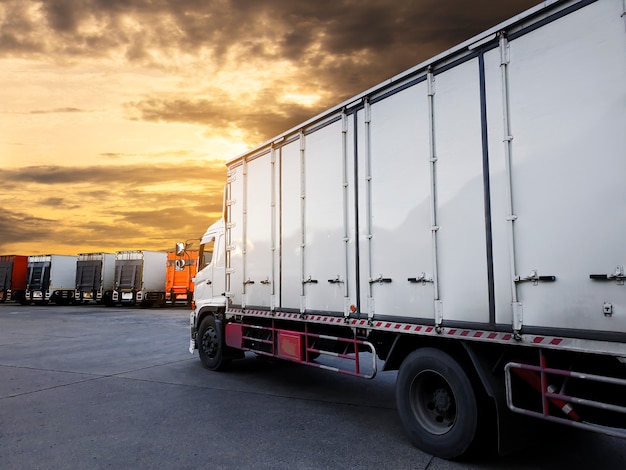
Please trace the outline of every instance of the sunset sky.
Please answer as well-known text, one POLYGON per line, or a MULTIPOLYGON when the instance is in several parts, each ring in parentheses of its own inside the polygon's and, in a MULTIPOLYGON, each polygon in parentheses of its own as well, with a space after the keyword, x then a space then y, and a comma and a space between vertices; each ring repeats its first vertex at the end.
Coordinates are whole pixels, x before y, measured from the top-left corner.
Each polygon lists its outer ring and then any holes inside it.
POLYGON ((198 238, 220 215, 225 171, 224 162, 338 103, 539 3, 535 0, 155 0, 0 0, 0 254, 67 254, 134 249, 172 249, 176 241, 198 238))

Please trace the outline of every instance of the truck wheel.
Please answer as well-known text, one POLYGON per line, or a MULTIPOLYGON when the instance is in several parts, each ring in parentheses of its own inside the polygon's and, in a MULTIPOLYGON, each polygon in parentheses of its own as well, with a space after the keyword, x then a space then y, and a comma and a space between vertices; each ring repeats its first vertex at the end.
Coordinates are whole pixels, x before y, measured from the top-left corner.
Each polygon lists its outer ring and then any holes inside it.
POLYGON ((477 401, 471 382, 461 366, 448 353, 432 348, 421 348, 409 354, 402 364, 398 374, 396 388, 396 401, 401 420, 413 444, 422 450, 440 458, 449 459, 459 457, 468 451, 476 434, 478 420, 477 401))
POLYGON ((217 330, 214 317, 209 315, 201 323, 197 336, 197 344, 200 358, 204 367, 208 369, 218 371, 226 369, 230 363, 230 359, 224 359, 223 352, 222 335, 217 330))

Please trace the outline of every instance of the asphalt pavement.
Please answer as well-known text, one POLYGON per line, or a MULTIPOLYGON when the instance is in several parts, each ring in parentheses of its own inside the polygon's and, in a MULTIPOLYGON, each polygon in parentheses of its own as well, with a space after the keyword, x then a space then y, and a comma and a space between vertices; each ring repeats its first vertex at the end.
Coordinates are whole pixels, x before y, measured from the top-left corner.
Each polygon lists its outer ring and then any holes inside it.
POLYGON ((626 468, 626 441, 595 434, 563 428, 518 453, 504 457, 484 454, 456 463, 435 458, 413 447, 407 439, 396 412, 394 398, 395 372, 381 372, 371 381, 280 361, 266 361, 251 355, 233 363, 228 372, 210 372, 202 368, 197 355, 188 354, 188 311, 183 308, 130 309, 93 306, 25 306, 8 303, 0 304, 0 469, 18 469, 367 469, 412 470, 495 469, 626 468))

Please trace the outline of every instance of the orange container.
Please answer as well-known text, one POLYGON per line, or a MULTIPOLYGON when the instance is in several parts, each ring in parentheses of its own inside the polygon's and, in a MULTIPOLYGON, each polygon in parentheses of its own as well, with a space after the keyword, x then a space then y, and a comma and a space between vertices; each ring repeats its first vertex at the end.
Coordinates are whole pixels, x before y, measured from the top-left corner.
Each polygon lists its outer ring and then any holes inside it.
POLYGON ((194 284, 192 280, 197 271, 199 250, 188 250, 179 256, 173 251, 168 252, 165 289, 166 293, 166 302, 173 304, 180 304, 191 305, 193 297, 194 284))

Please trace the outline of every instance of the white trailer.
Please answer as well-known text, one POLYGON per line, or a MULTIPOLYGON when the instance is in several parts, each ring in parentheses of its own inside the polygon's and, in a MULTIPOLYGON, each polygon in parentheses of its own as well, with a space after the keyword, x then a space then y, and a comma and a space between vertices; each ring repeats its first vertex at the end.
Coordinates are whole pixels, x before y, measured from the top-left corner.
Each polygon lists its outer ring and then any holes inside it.
POLYGON ((140 250, 132 251, 118 251, 115 256, 115 267, 114 288, 111 301, 115 303, 134 305, 150 306, 156 304, 162 306, 165 302, 165 288, 167 253, 158 251, 140 250))
POLYGON ((204 367, 220 370, 247 351, 368 378, 376 374, 377 360, 366 362, 367 352, 383 361, 385 369, 399 369, 396 397, 400 417, 413 444, 442 458, 454 458, 470 450, 484 421, 495 416, 501 452, 516 446, 524 415, 622 437, 626 437, 626 248, 626 33, 624 0, 545 2, 321 114, 228 162, 224 217, 204 234, 191 321, 190 352, 197 348, 204 367))
POLYGON ((86 253, 78 254, 76 270, 75 301, 81 303, 85 303, 92 302, 110 304, 112 301, 112 295, 114 283, 115 267, 115 253, 110 253, 98 252, 96 253, 86 253))
POLYGON ((74 298, 76 270, 76 256, 51 254, 45 255, 28 256, 28 264, 27 283, 25 297, 23 304, 30 304, 31 302, 44 303, 53 302, 57 304, 68 304, 72 302, 74 298))

